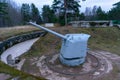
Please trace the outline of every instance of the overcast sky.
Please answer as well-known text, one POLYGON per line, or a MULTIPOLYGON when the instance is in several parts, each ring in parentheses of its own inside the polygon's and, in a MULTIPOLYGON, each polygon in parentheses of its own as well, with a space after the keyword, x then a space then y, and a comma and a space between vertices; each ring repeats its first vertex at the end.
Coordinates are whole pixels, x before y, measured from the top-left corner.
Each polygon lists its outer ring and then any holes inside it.
MULTIPOLYGON (((87 0, 85 1, 81 2, 83 1, 80 2, 81 6, 81 9, 79 9, 83 12, 84 12, 86 7, 93 7, 94 5, 101 6, 103 10, 107 11, 111 9, 113 4, 120 1, 120 0, 87 0)), ((28 4, 34 3, 39 9, 40 11, 44 4, 45 5, 51 5, 53 1, 54 0, 12 0, 18 3, 17 4, 21 5, 23 3, 30 3, 28 4)))

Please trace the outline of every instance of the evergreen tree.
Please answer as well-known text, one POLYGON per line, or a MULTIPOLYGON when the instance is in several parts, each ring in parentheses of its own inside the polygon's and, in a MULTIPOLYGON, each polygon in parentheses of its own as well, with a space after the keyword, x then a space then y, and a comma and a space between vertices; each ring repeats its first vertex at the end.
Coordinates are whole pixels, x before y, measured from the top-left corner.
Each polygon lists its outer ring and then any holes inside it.
POLYGON ((63 12, 65 12, 65 8, 67 13, 72 13, 79 14, 79 9, 80 5, 79 4, 79 0, 54 0, 52 7, 53 7, 53 10, 58 12, 58 11, 62 13, 63 12))
POLYGON ((30 8, 29 4, 22 4, 21 11, 23 22, 23 24, 27 24, 25 23, 30 21, 30 8))
POLYGON ((50 5, 44 5, 42 9, 42 13, 43 21, 46 23, 54 23, 58 20, 56 20, 56 16, 54 15, 54 11, 48 6, 50 5))
POLYGON ((107 14, 100 8, 102 7, 98 7, 97 11, 96 12, 97 20, 107 20, 107 14))
POLYGON ((120 20, 120 2, 117 3, 112 5, 114 6, 108 13, 109 19, 112 20, 120 20))
POLYGON ((39 24, 42 23, 42 20, 38 9, 32 2, 31 7, 31 20, 39 24))
POLYGON ((8 20, 8 14, 7 10, 8 4, 4 1, 2 1, 0 0, 0 27, 8 25, 6 23, 8 20))
POLYGON ((83 14, 82 12, 79 16, 79 20, 84 20, 85 18, 84 12, 83 14))
POLYGON ((64 24, 64 22, 67 22, 67 18, 66 20, 67 16, 69 21, 71 19, 69 18, 74 18, 75 20, 76 16, 79 16, 79 9, 80 5, 79 4, 79 0, 54 0, 52 7, 54 11, 55 11, 57 16, 58 16, 59 20, 59 22, 64 24), (73 17, 73 15, 74 15, 74 16, 73 17), (65 18, 64 19, 64 17, 65 17, 65 18))
POLYGON ((112 5, 118 8, 120 8, 120 2, 118 2, 112 5))

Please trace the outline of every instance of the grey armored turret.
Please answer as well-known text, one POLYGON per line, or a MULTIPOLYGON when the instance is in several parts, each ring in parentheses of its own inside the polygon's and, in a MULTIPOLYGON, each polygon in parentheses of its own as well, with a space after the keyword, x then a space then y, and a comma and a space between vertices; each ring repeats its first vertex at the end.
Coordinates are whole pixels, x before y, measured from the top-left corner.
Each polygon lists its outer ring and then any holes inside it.
POLYGON ((70 66, 77 66, 85 62, 85 61, 87 54, 87 43, 90 36, 89 34, 82 34, 84 33, 78 34, 69 34, 63 35, 61 34, 46 28, 31 22, 29 22, 30 24, 39 28, 55 35, 61 38, 62 40, 62 44, 59 57, 60 61, 64 64, 70 66))

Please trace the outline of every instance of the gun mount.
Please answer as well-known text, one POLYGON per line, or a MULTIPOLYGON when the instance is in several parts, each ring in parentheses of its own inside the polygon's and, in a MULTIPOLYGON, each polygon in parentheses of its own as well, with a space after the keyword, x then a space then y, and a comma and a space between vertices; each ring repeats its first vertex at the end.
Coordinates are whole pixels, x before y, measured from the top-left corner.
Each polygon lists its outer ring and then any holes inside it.
POLYGON ((59 57, 60 61, 64 64, 70 66, 77 66, 85 62, 86 57, 87 53, 87 43, 90 36, 89 34, 82 34, 84 33, 78 34, 69 34, 63 35, 61 34, 46 28, 36 24, 32 22, 29 22, 30 24, 41 29, 53 34, 61 38, 62 38, 62 44, 59 57))

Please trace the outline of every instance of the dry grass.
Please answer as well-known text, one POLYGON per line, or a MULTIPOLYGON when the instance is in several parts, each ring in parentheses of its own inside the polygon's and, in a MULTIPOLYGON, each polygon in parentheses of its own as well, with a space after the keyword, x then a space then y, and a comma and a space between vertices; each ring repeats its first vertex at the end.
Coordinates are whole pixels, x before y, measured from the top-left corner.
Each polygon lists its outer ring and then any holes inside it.
MULTIPOLYGON (((91 38, 89 40, 88 45, 90 49, 97 49, 109 51, 113 53, 115 53, 119 55, 120 55, 120 30, 119 30, 116 28, 80 28, 64 27, 56 27, 58 28, 54 27, 56 28, 49 28, 51 29, 62 34, 75 33, 83 33, 90 34, 91 36, 91 38)), ((60 51, 61 43, 61 39, 49 33, 50 34, 48 34, 44 37, 39 39, 32 47, 30 51, 24 56, 23 56, 24 58, 27 57, 27 59, 32 59, 32 58, 41 56, 43 54, 47 54, 56 53, 60 51)), ((117 70, 115 66, 113 72, 109 75, 107 75, 99 79, 100 80, 116 80, 116 76, 118 71, 118 68, 117 70)), ((24 69, 28 69, 27 67, 29 66, 30 67, 29 71, 34 70, 34 68, 33 67, 27 64, 24 64, 24 69)), ((31 63, 33 62, 28 62, 31 63)))
MULTIPOLYGON (((94 49, 98 49, 110 51, 110 52, 115 53, 120 55, 120 30, 116 28, 80 28, 64 27, 56 27, 54 28, 49 28, 51 29, 62 34, 75 33, 86 33, 91 35, 91 39, 90 37, 88 44, 89 48, 94 49)), ((58 52, 60 50, 61 44, 61 39, 51 34, 47 34, 46 36, 41 38, 34 44, 29 52, 27 52, 28 54, 22 57, 28 57, 28 58, 41 56, 41 54, 49 54, 54 52, 58 52)), ((28 32, 39 30, 40 29, 35 28, 31 26, 19 26, 21 27, 7 28, 0 28, 0 40, 3 40, 7 38, 18 34, 22 34, 28 32)), ((5 73, 10 72, 9 68, 1 67, 1 65, 2 65, 4 64, 0 64, 0 69, 1 70, 5 70, 5 73)), ((15 75, 16 73, 15 71, 15 74, 8 73, 11 75, 15 75)), ((30 80, 31 77, 29 79, 29 77, 25 79, 27 79, 30 80)), ((31 80, 35 80, 33 79, 31 79, 31 80)), ((31 67, 30 69, 32 69, 31 67)), ((1 71, 2 72, 4 71, 1 71)))
MULTIPOLYGON (((119 50, 120 44, 120 30, 116 28, 80 28, 64 27, 56 27, 52 28, 49 28, 57 32, 62 34, 75 33, 86 33, 91 35, 91 39, 90 37, 88 44, 89 48, 94 49, 100 49, 109 51, 113 53, 116 53, 120 55, 120 48, 119 50)), ((30 52, 31 53, 40 54, 38 53, 42 52, 44 53, 45 51, 48 52, 52 51, 52 49, 59 50, 61 45, 61 39, 53 35, 49 34, 48 35, 43 38, 42 38, 34 45, 33 46, 30 52)), ((10 28, 0 28, 0 41, 1 41, 9 37, 16 35, 25 33, 33 31, 39 30, 39 29, 32 26, 26 25, 28 26, 18 26, 10 28)))
MULTIPOLYGON (((95 29, 91 28, 80 28, 64 27, 59 27, 55 28, 49 28, 51 29, 62 34, 75 33, 83 33, 90 34, 91 36, 91 37, 88 42, 88 45, 90 49, 96 49, 105 50, 110 52, 115 53, 120 55, 120 31, 116 28, 93 28, 95 29)), ((50 34, 48 34, 44 37, 39 39, 33 46, 32 48, 28 53, 30 54, 26 56, 35 56, 35 55, 37 56, 43 54, 47 54, 55 52, 60 51, 61 43, 61 39, 49 33, 50 34)))
POLYGON ((32 26, 26 25, 28 26, 18 26, 6 28, 0 28, 0 41, 1 41, 7 38, 18 34, 22 34, 28 32, 34 31, 38 30, 38 29, 32 26))
MULTIPOLYGON (((27 73, 25 73, 21 71, 15 69, 11 67, 10 67, 2 62, 0 60, 0 73, 3 73, 8 74, 12 77, 10 78, 18 77, 20 77, 20 80, 46 80, 46 79, 39 77, 34 76, 27 73)), ((10 80, 12 79, 8 79, 10 80)))
MULTIPOLYGON (((32 26, 15 26, 17 27, 4 28, 0 28, 0 41, 4 40, 8 38, 16 35, 30 32, 37 31, 38 29, 32 26)), ((10 67, 2 62, 0 60, 0 73, 5 73, 10 75, 12 79, 13 78, 16 77, 20 77, 20 80, 45 80, 45 79, 38 77, 36 77, 32 75, 22 72, 10 67)), ((11 80, 10 78, 9 80, 11 80)))
POLYGON ((111 73, 111 74, 104 75, 98 79, 96 80, 119 80, 118 75, 119 71, 118 66, 117 67, 114 63, 113 65, 113 69, 111 73))

